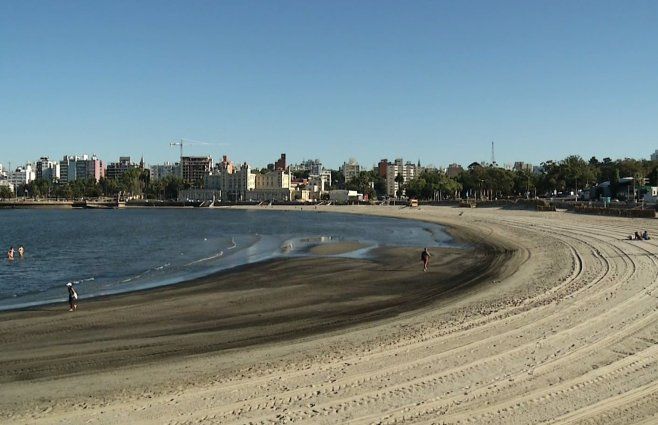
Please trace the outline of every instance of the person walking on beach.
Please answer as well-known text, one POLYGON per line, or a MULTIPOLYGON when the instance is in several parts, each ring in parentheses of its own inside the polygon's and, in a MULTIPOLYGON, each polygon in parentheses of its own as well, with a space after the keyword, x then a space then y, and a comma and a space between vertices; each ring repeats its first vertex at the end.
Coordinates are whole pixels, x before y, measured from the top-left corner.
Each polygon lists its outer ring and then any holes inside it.
POLYGON ((430 252, 429 254, 427 247, 426 249, 425 247, 421 254, 421 260, 423 263, 423 268, 424 272, 428 271, 428 267, 429 259, 431 256, 430 252))
POLYGON ((8 260, 14 260, 14 250, 13 246, 10 246, 9 251, 8 249, 7 256, 8 260))
POLYGON ((66 285, 68 290, 69 296, 68 300, 69 302, 69 311, 72 312, 76 310, 77 308, 77 303, 78 295, 74 288, 73 287, 73 283, 69 282, 66 285))
POLYGON ((18 253, 20 258, 23 258, 24 257, 24 253, 25 251, 23 246, 21 244, 18 249, 18 253))

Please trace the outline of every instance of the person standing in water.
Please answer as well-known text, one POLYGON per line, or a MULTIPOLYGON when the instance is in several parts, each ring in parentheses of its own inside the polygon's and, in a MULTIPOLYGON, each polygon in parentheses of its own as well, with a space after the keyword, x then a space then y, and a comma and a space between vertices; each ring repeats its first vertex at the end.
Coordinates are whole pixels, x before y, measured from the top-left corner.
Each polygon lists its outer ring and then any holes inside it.
POLYGON ((24 257, 24 253, 25 251, 23 246, 21 244, 18 249, 18 253, 20 258, 23 258, 24 257))
POLYGON ((14 258, 14 250, 13 246, 10 246, 9 251, 8 249, 7 256, 8 260, 13 260, 14 258))
POLYGON ((72 312, 76 310, 77 308, 77 303, 78 295, 73 286, 71 282, 68 282, 66 285, 68 290, 69 296, 68 300, 69 302, 69 311, 72 312))
POLYGON ((430 259, 431 254, 429 253, 427 248, 424 248, 424 249, 421 254, 421 260, 423 263, 423 268, 424 272, 428 271, 429 257, 430 259))

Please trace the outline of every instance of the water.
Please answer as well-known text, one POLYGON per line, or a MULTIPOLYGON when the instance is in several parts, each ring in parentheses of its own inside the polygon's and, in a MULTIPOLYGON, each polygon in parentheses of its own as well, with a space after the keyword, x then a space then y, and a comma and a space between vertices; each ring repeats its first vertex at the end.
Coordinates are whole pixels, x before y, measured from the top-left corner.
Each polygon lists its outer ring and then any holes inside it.
POLYGON ((25 258, 8 261, 5 253, 0 263, 0 310, 65 300, 67 295, 64 284, 74 282, 82 298, 103 295, 176 283, 224 269, 277 257, 309 255, 307 248, 312 245, 345 241, 356 241, 366 244, 368 248, 345 254, 354 257, 367 256, 370 249, 379 245, 423 247, 451 245, 451 239, 439 225, 387 218, 326 213, 291 211, 255 211, 204 209, 121 209, 117 210, 0 210, 0 248, 6 252, 11 244, 16 250, 21 243, 26 249, 25 258))

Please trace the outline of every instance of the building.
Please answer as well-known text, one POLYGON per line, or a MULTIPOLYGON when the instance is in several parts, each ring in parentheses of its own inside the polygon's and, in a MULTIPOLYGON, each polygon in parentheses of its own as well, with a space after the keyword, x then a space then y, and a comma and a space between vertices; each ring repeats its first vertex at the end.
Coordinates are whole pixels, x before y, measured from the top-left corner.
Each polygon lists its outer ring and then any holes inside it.
POLYGON ((516 161, 513 166, 512 169, 514 171, 525 171, 532 172, 533 170, 533 165, 522 161, 516 161))
POLYGON ((193 184, 197 184, 205 179, 206 176, 210 175, 213 168, 212 157, 210 156, 182 156, 180 164, 182 180, 193 184))
POLYGON ((354 190, 330 190, 329 193, 329 198, 332 202, 336 202, 341 203, 353 201, 358 201, 362 200, 362 194, 360 194, 354 190))
POLYGON ((168 176, 173 176, 180 177, 181 173, 180 168, 180 163, 175 163, 166 162, 163 164, 153 165, 149 168, 150 172, 150 180, 159 180, 164 178, 168 176))
POLYGON ((418 166, 410 162, 403 163, 403 158, 398 158, 392 163, 387 164, 386 186, 388 196, 395 197, 404 195, 404 190, 402 187, 402 193, 399 193, 401 186, 414 179, 418 173, 418 166), (400 185, 398 176, 401 176, 402 181, 400 185))
POLYGON ((318 198, 323 194, 328 191, 331 185, 331 178, 332 178, 330 170, 325 170, 321 173, 316 175, 314 174, 309 175, 308 184, 308 189, 314 193, 318 195, 318 198))
POLYGON ((35 178, 50 181, 58 181, 60 178, 60 163, 57 161, 52 161, 47 157, 42 157, 36 162, 35 178))
POLYGON ((64 156, 62 161, 60 161, 60 181, 65 182, 72 182, 79 179, 93 179, 98 182, 105 174, 105 164, 94 155, 90 157, 84 155, 82 156, 64 156))
POLYGON ((248 200, 248 193, 255 188, 255 184, 256 176, 252 172, 251 168, 246 162, 239 167, 232 167, 225 169, 215 169, 212 174, 204 175, 204 187, 209 190, 219 191, 221 194, 221 200, 231 202, 248 200))
POLYGON ((305 160, 298 164, 289 166, 290 171, 308 171, 309 175, 319 175, 324 172, 324 168, 322 162, 318 159, 311 160, 305 160))
POLYGON ((287 170, 286 155, 285 153, 282 153, 279 160, 276 161, 274 165, 274 170, 287 170))
POLYGON ((31 164, 25 164, 27 165, 16 168, 16 170, 7 173, 7 180, 13 187, 17 188, 24 185, 29 183, 35 179, 36 174, 34 169, 31 164))
POLYGON ((350 158, 347 162, 342 165, 341 170, 345 178, 345 182, 349 182, 355 178, 360 174, 361 168, 357 161, 353 158, 350 158))
POLYGON ((108 164, 106 169, 105 176, 108 179, 120 179, 128 170, 133 169, 139 168, 144 169, 143 158, 139 165, 131 163, 131 159, 128 155, 120 157, 118 162, 108 164))
POLYGON ((254 173, 254 189, 248 192, 248 197, 250 200, 261 201, 276 201, 287 202, 293 200, 292 180, 290 172, 285 170, 277 169, 278 170, 268 172, 264 174, 258 173, 254 173))
POLYGON ((650 155, 650 159, 653 161, 658 161, 658 150, 655 151, 655 152, 650 155))
POLYGON ((454 178, 458 176, 464 171, 462 166, 459 164, 453 163, 448 166, 446 173, 447 177, 454 178))
POLYGON ((387 173, 388 159, 381 159, 379 162, 377 167, 379 176, 383 178, 386 178, 387 173))

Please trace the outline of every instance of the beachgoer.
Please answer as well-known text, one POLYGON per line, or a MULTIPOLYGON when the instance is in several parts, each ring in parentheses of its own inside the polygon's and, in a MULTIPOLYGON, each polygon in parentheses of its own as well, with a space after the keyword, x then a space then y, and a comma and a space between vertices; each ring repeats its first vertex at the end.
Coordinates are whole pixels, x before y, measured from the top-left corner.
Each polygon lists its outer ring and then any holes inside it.
POLYGON ((646 230, 645 229, 642 235, 642 239, 645 240, 649 240, 650 238, 648 234, 648 231, 646 230))
POLYGON ((634 234, 635 240, 642 240, 642 238, 637 230, 634 234))
POLYGON ((77 308, 77 303, 78 295, 74 288, 73 287, 73 283, 69 282, 66 284, 68 291, 69 295, 68 299, 69 303, 69 311, 72 312, 76 310, 77 308))
POLYGON ((428 271, 428 265, 431 254, 429 253, 427 248, 424 248, 424 249, 421 254, 421 260, 423 263, 423 268, 424 272, 428 271))
POLYGON ((9 251, 8 249, 7 256, 8 260, 13 260, 14 258, 14 250, 13 246, 10 246, 9 251))
POLYGON ((21 244, 18 249, 18 253, 20 258, 24 257, 24 253, 25 251, 23 246, 21 244))

